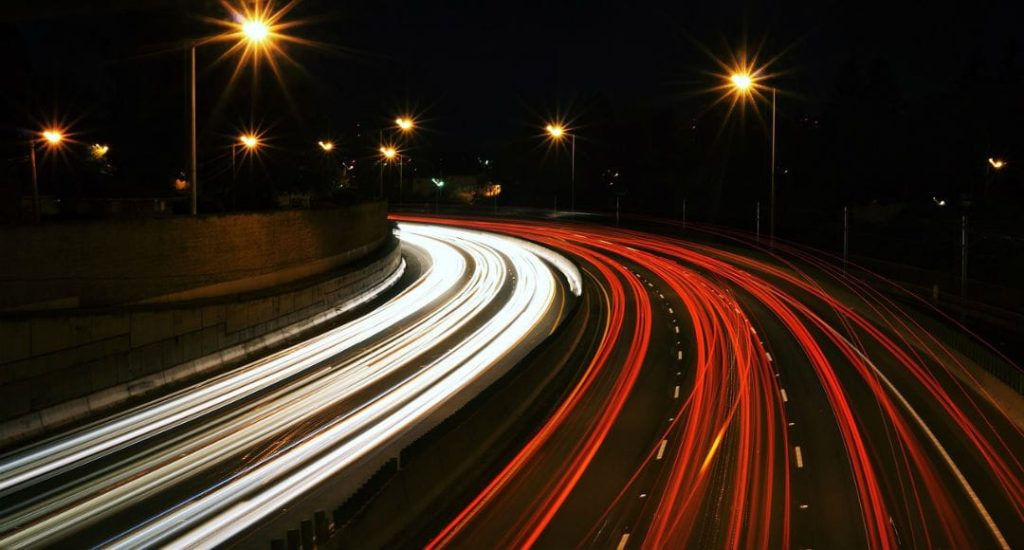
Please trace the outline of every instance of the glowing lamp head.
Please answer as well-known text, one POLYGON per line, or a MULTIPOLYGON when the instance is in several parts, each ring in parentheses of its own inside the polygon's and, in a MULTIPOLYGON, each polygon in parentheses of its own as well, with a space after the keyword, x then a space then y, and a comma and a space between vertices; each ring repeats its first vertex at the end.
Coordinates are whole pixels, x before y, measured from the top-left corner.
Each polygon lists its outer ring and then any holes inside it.
POLYGON ((58 145, 62 142, 64 137, 62 132, 56 129, 50 129, 42 132, 42 135, 47 144, 54 146, 58 145))
POLYGON ((549 124, 546 126, 546 130, 552 138, 557 139, 561 138, 565 134, 565 129, 560 125, 555 125, 549 124))
POLYGON ((333 150, 334 146, 334 144, 330 141, 318 141, 318 145, 326 152, 329 152, 333 150))
POLYGON ((393 147, 387 147, 381 146, 380 151, 387 160, 391 160, 397 156, 397 150, 393 147))
POLYGON ((741 92, 747 92, 753 85, 753 81, 750 75, 746 73, 735 73, 730 76, 730 81, 735 89, 741 92))
POLYGON ((250 150, 254 149, 259 146, 259 141, 257 136, 252 134, 241 135, 240 140, 243 146, 250 150))
POLYGON ((270 34, 270 29, 266 22, 257 19, 250 19, 242 22, 241 26, 242 32, 246 40, 254 43, 258 43, 262 42, 268 38, 270 34))
POLYGON ((91 153, 94 158, 99 159, 103 158, 109 150, 109 145, 93 144, 90 148, 91 153))
POLYGON ((396 119, 396 124, 401 130, 406 132, 412 130, 414 126, 413 120, 408 117, 401 117, 396 119))
POLYGON ((1002 169, 1006 165, 1006 161, 999 159, 993 158, 989 158, 988 161, 991 167, 997 170, 1002 169))

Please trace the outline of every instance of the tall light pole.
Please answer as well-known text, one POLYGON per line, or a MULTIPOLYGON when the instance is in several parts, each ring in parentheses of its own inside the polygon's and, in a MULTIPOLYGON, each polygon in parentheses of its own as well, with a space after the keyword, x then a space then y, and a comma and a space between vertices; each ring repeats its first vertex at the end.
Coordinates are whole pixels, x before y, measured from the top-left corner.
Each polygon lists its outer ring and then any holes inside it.
POLYGON ((197 215, 197 190, 198 186, 197 175, 197 140, 196 117, 196 57, 197 41, 192 41, 190 52, 190 153, 189 159, 190 181, 190 213, 193 217, 197 215))
POLYGON ((38 184, 36 153, 36 142, 41 141, 48 147, 53 148, 60 147, 64 140, 64 132, 54 127, 41 132, 41 139, 35 137, 29 141, 31 173, 32 179, 33 205, 33 220, 36 224, 40 223, 41 217, 41 211, 38 184))
POLYGON ((996 176, 994 175, 1006 167, 1007 161, 993 157, 989 157, 987 160, 984 196, 987 200, 992 181, 996 176))
POLYGON ((431 177, 431 181, 435 184, 437 191, 435 203, 435 214, 439 214, 439 203, 441 192, 445 184, 444 179, 432 178, 431 177))
MULTIPOLYGON (((231 195, 232 203, 231 208, 234 212, 237 181, 236 150, 240 146, 245 147, 247 155, 253 155, 261 144, 259 136, 253 132, 240 135, 238 140, 232 144, 231 152, 232 166, 232 176, 231 195)), ((252 172, 251 159, 250 157, 249 182, 251 187, 252 172)))
MULTIPOLYGON (((414 120, 408 116, 398 117, 395 121, 397 128, 404 134, 408 134, 412 132, 415 126, 414 120)), ((399 182, 398 204, 402 202, 403 186, 404 155, 399 156, 399 173, 400 177, 399 182)))
POLYGON ((260 143, 259 136, 253 133, 240 135, 238 141, 232 144, 232 176, 235 177, 237 169, 236 168, 236 151, 238 146, 242 146, 246 148, 249 153, 253 153, 259 147, 260 143))
POLYGON ((546 131, 553 140, 559 141, 564 137, 570 138, 571 158, 570 199, 570 212, 574 213, 574 194, 575 172, 575 147, 576 135, 568 132, 566 128, 559 124, 547 124, 546 131))
MULTIPOLYGON (((776 151, 776 97, 777 91, 776 87, 771 87, 771 124, 770 147, 770 170, 769 225, 769 242, 774 244, 776 203, 775 199, 776 151)), ((758 87, 755 77, 745 71, 739 71, 730 75, 729 82, 733 89, 744 99, 751 97, 754 89, 758 87)))
POLYGON ((380 179, 380 196, 382 200, 384 197, 384 193, 383 174, 384 166, 387 162, 392 160, 398 155, 398 151, 394 146, 386 145, 382 145, 379 150, 382 156, 381 160, 380 179))
POLYGON ((332 186, 336 182, 327 173, 327 169, 328 165, 332 169, 331 173, 333 176, 335 166, 331 156, 334 150, 334 143, 329 140, 316 141, 318 145, 324 153, 324 157, 320 163, 320 172, 321 184, 332 186))
MULTIPOLYGON (((197 75, 196 66, 196 49, 203 43, 198 40, 192 40, 190 47, 190 153, 189 160, 190 164, 191 196, 190 212, 193 216, 197 215, 198 182, 197 177, 197 155, 196 88, 197 75)), ((270 39, 271 33, 270 23, 260 18, 251 18, 237 23, 237 28, 241 41, 245 42, 252 46, 260 45, 270 39)))

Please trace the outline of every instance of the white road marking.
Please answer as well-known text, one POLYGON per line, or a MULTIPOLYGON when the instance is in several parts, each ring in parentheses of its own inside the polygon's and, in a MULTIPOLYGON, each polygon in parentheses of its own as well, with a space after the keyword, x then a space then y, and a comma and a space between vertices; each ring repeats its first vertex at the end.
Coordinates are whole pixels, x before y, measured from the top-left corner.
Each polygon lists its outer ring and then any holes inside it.
POLYGON ((678 325, 674 326, 675 333, 678 334, 680 331, 678 325))
POLYGON ((874 364, 867 355, 863 353, 833 327, 825 325, 831 332, 843 340, 869 365, 879 378, 889 389, 915 420, 941 455, 954 474, 984 520, 1001 548, 1005 550, 1009 550, 1010 546, 980 499, 966 478, 937 438, 916 411, 892 383, 874 364))
POLYGON ((624 550, 625 548, 630 535, 629 533, 624 533, 621 538, 617 547, 617 550, 624 550))
POLYGON ((780 391, 783 402, 788 402, 788 397, 787 393, 785 389, 780 389, 780 391))
POLYGON ((681 351, 677 351, 677 360, 679 360, 681 361, 683 357, 682 356, 682 351, 680 350, 681 351))
POLYGON ((765 352, 766 357, 769 362, 772 362, 772 357, 769 352, 765 352))
POLYGON ((673 398, 678 400, 680 391, 680 386, 676 385, 674 389, 674 390, 673 398))
POLYGON ((803 468, 803 461, 802 454, 800 446, 795 446, 795 456, 796 460, 797 468, 803 468))
POLYGON ((667 443, 667 439, 663 439, 660 444, 658 452, 656 456, 656 460, 661 460, 663 457, 666 447, 667 443))
POLYGON ((671 308, 668 308, 668 312, 669 314, 673 314, 674 313, 673 308, 669 307, 671 308))

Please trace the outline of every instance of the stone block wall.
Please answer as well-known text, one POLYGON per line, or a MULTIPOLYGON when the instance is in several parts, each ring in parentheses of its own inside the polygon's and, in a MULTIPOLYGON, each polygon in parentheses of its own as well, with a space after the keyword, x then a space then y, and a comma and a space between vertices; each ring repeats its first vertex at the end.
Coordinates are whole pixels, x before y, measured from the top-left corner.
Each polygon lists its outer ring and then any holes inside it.
POLYGON ((381 245, 390 233, 383 201, 337 208, 148 219, 133 219, 50 223, 37 226, 0 226, 0 311, 21 311, 167 302, 222 296, 267 288, 330 271, 364 256, 381 245))
POLYGON ((136 398, 151 394, 169 384, 190 380, 267 349, 287 338, 333 318, 339 305, 378 286, 394 275, 402 262, 399 242, 391 236, 373 255, 346 268, 279 288, 227 298, 171 304, 9 315, 0 318, 0 447, 66 423, 89 417, 136 398))

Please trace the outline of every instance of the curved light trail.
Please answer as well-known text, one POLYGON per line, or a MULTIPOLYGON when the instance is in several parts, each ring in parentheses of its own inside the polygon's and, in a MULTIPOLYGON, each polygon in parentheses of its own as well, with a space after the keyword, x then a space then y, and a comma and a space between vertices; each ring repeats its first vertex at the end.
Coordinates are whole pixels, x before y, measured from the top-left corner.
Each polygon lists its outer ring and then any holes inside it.
POLYGON ((402 239, 426 266, 422 275, 394 298, 364 316, 272 356, 108 419, 0 458, 0 547, 25 547, 64 540, 77 531, 102 525, 144 502, 161 502, 147 518, 100 535, 104 544, 117 547, 214 545, 231 539, 347 467, 377 453, 422 422, 443 417, 467 388, 492 380, 547 333, 560 314, 557 302, 565 299, 555 272, 561 272, 572 292, 579 294, 579 274, 570 263, 512 238, 461 229, 402 224, 402 239))
POLYGON ((758 548, 765 547, 1019 547, 1024 544, 1024 431, 979 381, 969 360, 924 329, 916 313, 899 308, 890 298, 813 255, 783 244, 766 250, 742 235, 705 228, 691 241, 640 232, 568 223, 461 220, 434 221, 519 236, 575 257, 607 297, 608 319, 599 348, 558 408, 509 462, 430 540, 429 547, 617 546, 758 548), (638 454, 615 443, 640 430, 637 416, 650 417, 649 437, 631 436, 645 446, 638 454))

